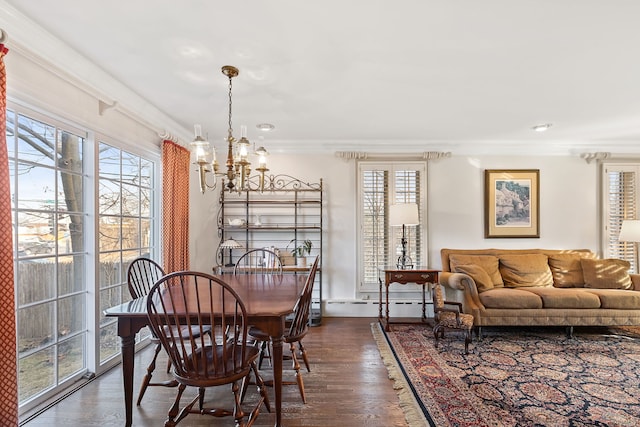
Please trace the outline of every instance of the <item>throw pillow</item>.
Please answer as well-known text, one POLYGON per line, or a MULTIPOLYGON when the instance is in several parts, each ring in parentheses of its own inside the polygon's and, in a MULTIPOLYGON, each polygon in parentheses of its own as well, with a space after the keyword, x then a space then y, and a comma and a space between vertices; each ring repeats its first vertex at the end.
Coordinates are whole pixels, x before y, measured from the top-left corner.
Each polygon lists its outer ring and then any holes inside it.
POLYGON ((500 255, 499 260, 499 269, 506 287, 532 287, 553 286, 553 277, 548 264, 548 259, 547 255, 541 254, 520 254, 518 255, 500 255))
POLYGON ((474 255, 452 254, 449 256, 450 264, 450 270, 454 272, 459 265, 477 265, 483 268, 490 277, 494 287, 503 287, 504 285, 499 269, 499 262, 497 256, 487 255, 474 255))
POLYGON ((630 264, 628 261, 617 259, 582 259, 581 262, 586 288, 613 289, 632 289, 632 284, 629 274, 630 264))
POLYGON ((477 289, 479 293, 489 290, 494 288, 494 285, 488 273, 481 266, 474 264, 468 265, 460 265, 456 266, 454 272, 463 273, 469 275, 473 279, 476 284, 477 289))
POLYGON ((556 254, 548 254, 548 260, 549 266, 551 270, 555 287, 563 288, 584 287, 584 279, 581 262, 582 256, 577 253, 560 253, 556 254))

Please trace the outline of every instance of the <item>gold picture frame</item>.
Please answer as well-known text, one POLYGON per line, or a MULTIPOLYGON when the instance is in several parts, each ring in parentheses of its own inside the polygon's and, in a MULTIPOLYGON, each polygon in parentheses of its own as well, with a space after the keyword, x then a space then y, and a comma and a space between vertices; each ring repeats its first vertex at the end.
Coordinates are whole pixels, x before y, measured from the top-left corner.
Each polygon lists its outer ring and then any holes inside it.
POLYGON ((527 169, 525 170, 485 170, 485 238, 539 238, 539 169, 527 169))

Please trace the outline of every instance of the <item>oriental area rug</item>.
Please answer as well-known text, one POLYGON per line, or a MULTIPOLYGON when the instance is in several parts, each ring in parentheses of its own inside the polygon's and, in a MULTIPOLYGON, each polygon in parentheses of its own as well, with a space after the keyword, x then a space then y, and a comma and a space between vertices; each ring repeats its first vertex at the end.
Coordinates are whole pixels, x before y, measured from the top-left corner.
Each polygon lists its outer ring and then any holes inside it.
POLYGON ((372 323, 371 327, 382 357, 397 390, 410 427, 427 426, 475 426, 532 426, 575 427, 592 426, 607 427, 640 425, 640 327, 592 328, 575 328, 573 337, 567 337, 564 328, 485 328, 480 343, 474 338, 469 354, 464 354, 464 338, 456 331, 447 331, 435 350, 431 327, 424 325, 392 325, 392 332, 384 332, 378 323, 372 323))

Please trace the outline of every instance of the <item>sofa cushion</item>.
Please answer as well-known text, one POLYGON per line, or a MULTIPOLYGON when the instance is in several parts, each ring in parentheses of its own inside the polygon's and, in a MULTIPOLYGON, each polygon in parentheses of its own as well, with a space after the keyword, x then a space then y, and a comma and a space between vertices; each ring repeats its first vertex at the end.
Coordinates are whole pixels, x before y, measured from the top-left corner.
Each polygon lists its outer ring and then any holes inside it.
POLYGON ((494 287, 502 287, 504 284, 498 267, 499 263, 497 257, 489 255, 473 255, 451 254, 449 258, 450 260, 450 271, 456 271, 456 267, 460 265, 469 265, 473 264, 482 267, 490 277, 494 287))
POLYGON ((623 309, 636 310, 640 309, 640 292, 632 290, 608 289, 585 289, 584 292, 591 293, 599 297, 601 304, 601 308, 606 309, 623 309))
POLYGON ((581 309, 595 309, 600 308, 601 302, 598 296, 583 289, 564 289, 552 287, 530 287, 525 290, 535 294, 542 298, 543 308, 572 309, 576 308, 581 309))
POLYGON ((510 289, 502 287, 504 288, 495 288, 484 292, 479 295, 480 300, 486 308, 507 309, 538 309, 543 307, 542 300, 540 297, 533 293, 518 289, 510 289))
POLYGON ((454 272, 463 273, 469 275, 475 281, 478 292, 483 292, 490 289, 494 289, 494 285, 488 273, 481 266, 474 264, 467 265, 460 265, 456 266, 454 272))
POLYGON ((628 271, 631 265, 628 261, 617 259, 582 259, 581 262, 585 283, 585 288, 612 289, 632 289, 632 284, 628 271))
POLYGON ((553 286, 553 281, 552 274, 548 264, 548 259, 547 255, 541 254, 524 254, 522 255, 500 255, 499 260, 499 268, 505 287, 510 287, 553 286))
POLYGON ((548 254, 548 260, 549 266, 551 270, 553 278, 554 286, 560 288, 565 288, 584 287, 584 279, 581 262, 582 256, 577 253, 566 253, 562 254, 548 254))

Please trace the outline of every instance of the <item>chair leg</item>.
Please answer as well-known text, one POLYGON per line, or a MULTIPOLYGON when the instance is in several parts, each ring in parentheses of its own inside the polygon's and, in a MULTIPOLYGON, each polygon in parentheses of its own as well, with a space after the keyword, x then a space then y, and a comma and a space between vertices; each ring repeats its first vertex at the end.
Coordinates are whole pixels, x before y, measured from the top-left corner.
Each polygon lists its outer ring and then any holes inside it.
POLYGON ((472 341, 471 329, 467 329, 465 333, 465 354, 469 354, 469 350, 468 350, 470 342, 472 341))
POLYGON ((306 399, 303 380, 300 371, 300 365, 296 356, 295 348, 295 344, 291 342, 290 347, 293 363, 293 368, 295 371, 296 380, 301 396, 302 400, 306 405, 306 399))
POLYGON ((440 331, 441 327, 439 324, 436 324, 433 329, 434 339, 434 344, 435 348, 438 348, 439 336, 440 331))
POLYGON ((151 381, 153 371, 155 370, 156 362, 159 353, 162 349, 161 344, 157 344, 155 348, 155 352, 153 358, 151 362, 147 368, 147 372, 143 378, 141 385, 139 394, 137 402, 137 406, 140 406, 143 397, 151 381))
POLYGON ((303 345, 302 342, 302 340, 298 341, 299 350, 302 357, 307 370, 307 372, 311 372, 310 367, 310 365, 307 357, 306 350, 303 345))
MULTIPOLYGON (((263 380, 258 371, 255 361, 252 365, 252 369, 256 378, 256 383, 258 390, 259 394, 261 395, 264 402, 266 408, 269 413, 271 412, 270 402, 268 396, 266 389, 266 386, 263 380)), ((250 374, 244 379, 248 380, 250 374)))
POLYGON ((262 370, 262 365, 264 358, 267 358, 271 361, 269 341, 262 341, 261 346, 260 354, 258 364, 258 368, 262 370))
POLYGON ((234 407, 233 414, 236 426, 240 426, 244 425, 242 420, 245 415, 242 408, 240 401, 240 389, 238 385, 237 381, 233 381, 232 389, 234 396, 234 407))
POLYGON ((168 418, 165 422, 164 427, 174 427, 185 415, 184 410, 179 413, 180 402, 182 395, 186 388, 186 385, 181 384, 178 388, 178 392, 175 400, 168 413, 168 418))

